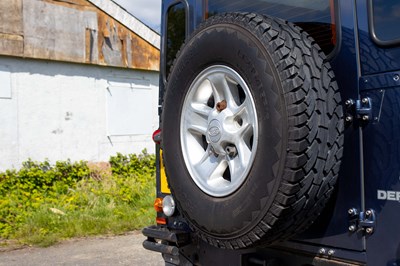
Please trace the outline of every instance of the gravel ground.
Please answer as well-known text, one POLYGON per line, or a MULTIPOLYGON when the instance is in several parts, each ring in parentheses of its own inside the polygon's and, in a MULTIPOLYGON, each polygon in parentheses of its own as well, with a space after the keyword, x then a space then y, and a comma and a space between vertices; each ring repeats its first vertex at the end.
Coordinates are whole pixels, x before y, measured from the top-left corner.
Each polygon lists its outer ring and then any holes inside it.
POLYGON ((69 240, 48 248, 25 248, 17 250, 0 251, 0 266, 11 266, 15 265, 22 266, 27 265, 31 266, 56 265, 93 265, 100 266, 117 265, 160 266, 165 264, 159 253, 153 252, 146 250, 141 246, 145 238, 140 232, 133 232, 126 235, 111 237, 103 237, 69 240))

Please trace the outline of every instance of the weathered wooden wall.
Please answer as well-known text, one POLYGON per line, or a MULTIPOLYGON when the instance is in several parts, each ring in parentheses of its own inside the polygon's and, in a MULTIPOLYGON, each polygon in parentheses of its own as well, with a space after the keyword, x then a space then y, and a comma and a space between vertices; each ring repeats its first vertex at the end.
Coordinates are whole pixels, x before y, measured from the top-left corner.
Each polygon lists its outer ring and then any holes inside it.
POLYGON ((148 70, 159 71, 159 50, 110 16, 86 0, 9 0, 0 2, 0 54, 13 56, 83 63, 148 70))

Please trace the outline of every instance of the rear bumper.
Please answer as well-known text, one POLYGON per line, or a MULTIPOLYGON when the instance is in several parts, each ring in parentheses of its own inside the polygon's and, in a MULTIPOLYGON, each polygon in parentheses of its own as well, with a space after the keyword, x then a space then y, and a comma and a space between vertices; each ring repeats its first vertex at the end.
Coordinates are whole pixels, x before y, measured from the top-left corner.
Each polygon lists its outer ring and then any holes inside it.
POLYGON ((151 226, 143 229, 141 233, 148 238, 143 242, 143 247, 148 250, 157 252, 161 253, 167 265, 192 265, 180 252, 180 247, 184 246, 190 243, 190 233, 182 231, 170 230, 166 228, 155 226, 151 226))
POLYGON ((189 232, 170 229, 163 227, 151 226, 143 229, 143 233, 147 238, 143 243, 143 248, 153 251, 161 253, 165 261, 166 265, 228 265, 290 265, 296 266, 305 265, 327 265, 332 266, 355 265, 366 265, 360 256, 366 253, 352 252, 339 249, 335 249, 335 256, 325 256, 320 254, 320 246, 303 245, 297 242, 285 242, 278 245, 268 247, 248 249, 234 250, 220 249, 212 246, 196 238, 196 235, 189 232))

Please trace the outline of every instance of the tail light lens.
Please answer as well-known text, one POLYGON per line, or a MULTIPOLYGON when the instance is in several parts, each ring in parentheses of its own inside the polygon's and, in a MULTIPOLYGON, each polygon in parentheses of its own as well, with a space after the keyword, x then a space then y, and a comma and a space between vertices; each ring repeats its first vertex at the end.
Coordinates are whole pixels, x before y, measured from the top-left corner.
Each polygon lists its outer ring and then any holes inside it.
POLYGON ((152 136, 153 141, 157 144, 160 144, 161 142, 161 129, 157 129, 156 132, 155 130, 152 136))

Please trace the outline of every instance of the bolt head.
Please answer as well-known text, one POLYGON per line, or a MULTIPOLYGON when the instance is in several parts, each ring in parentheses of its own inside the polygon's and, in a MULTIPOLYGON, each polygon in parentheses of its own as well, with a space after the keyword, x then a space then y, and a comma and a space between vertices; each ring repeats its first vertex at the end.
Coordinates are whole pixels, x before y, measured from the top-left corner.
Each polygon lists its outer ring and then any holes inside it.
POLYGON ((235 146, 227 146, 225 149, 226 154, 230 157, 231 157, 231 158, 236 156, 237 154, 237 150, 235 146))
POLYGON ((368 216, 369 216, 373 213, 372 212, 371 210, 367 210, 365 214, 368 216))
POLYGON ((350 225, 352 226, 349 226, 348 230, 351 232, 355 232, 356 230, 356 226, 354 225, 350 225))
POLYGON ((335 251, 331 249, 331 250, 328 251, 328 255, 331 256, 335 254, 335 251))
POLYGON ((368 234, 372 234, 373 232, 373 228, 372 227, 368 227, 367 229, 366 227, 366 233, 368 234))
POLYGON ((398 81, 400 80, 400 76, 397 74, 393 76, 393 80, 397 82, 398 81))
POLYGON ((319 251, 320 254, 325 254, 326 252, 327 251, 323 248, 322 247, 319 251))
POLYGON ((218 112, 220 112, 226 109, 227 105, 227 104, 226 100, 222 100, 222 101, 217 103, 216 106, 216 110, 217 108, 218 112))
POLYGON ((354 215, 354 209, 349 209, 348 212, 348 214, 352 215, 353 213, 354 215))
POLYGON ((353 121, 353 117, 351 116, 346 116, 345 120, 347 121, 345 122, 352 122, 353 121))
POLYGON ((364 115, 362 118, 363 121, 368 121, 369 120, 369 116, 368 115, 364 115))

